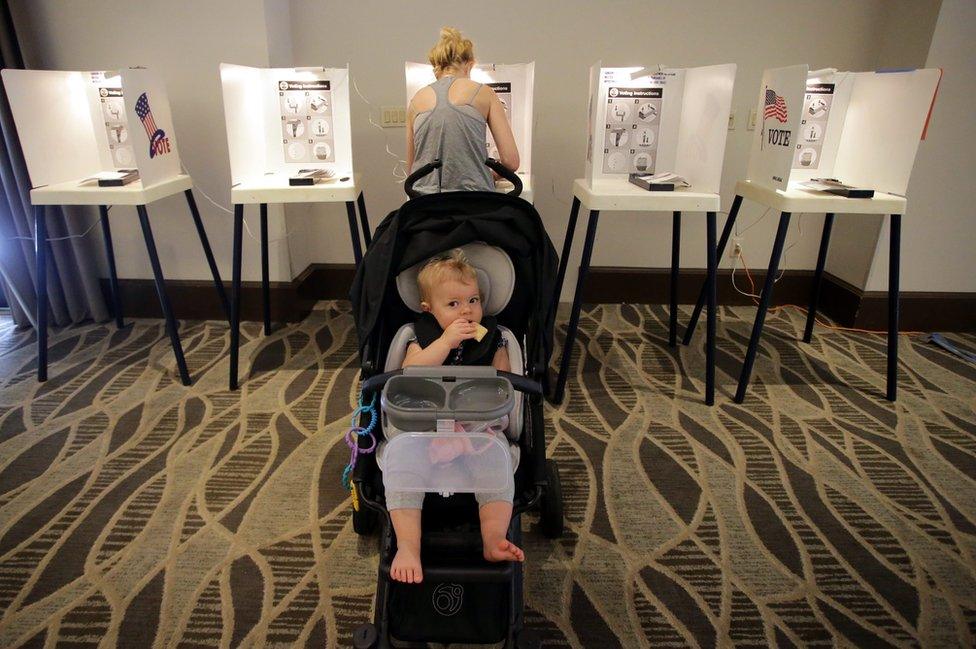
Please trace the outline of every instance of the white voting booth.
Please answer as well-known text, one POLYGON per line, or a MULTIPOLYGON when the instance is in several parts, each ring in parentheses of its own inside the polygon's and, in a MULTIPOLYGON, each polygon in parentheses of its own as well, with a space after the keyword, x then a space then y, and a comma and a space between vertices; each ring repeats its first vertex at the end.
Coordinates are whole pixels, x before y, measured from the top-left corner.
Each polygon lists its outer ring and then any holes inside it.
POLYGON ((245 205, 259 205, 261 221, 261 257, 264 331, 269 336, 272 329, 271 317, 268 218, 268 205, 288 203, 345 203, 354 258, 357 265, 363 257, 356 217, 357 205, 364 240, 368 247, 371 238, 360 176, 353 171, 348 68, 307 67, 266 69, 222 63, 220 70, 231 172, 231 200, 234 206, 234 245, 232 263, 232 295, 230 369, 230 389, 237 389, 238 369, 243 218, 245 205))
POLYGON ((151 71, 144 69, 125 69, 115 72, 90 72, 5 69, 2 74, 33 187, 67 184, 98 187, 94 175, 124 169, 138 169, 142 188, 146 188, 181 176, 181 167, 167 94, 161 80, 151 71))
MULTIPOLYGON (((810 72, 805 64, 764 71, 757 106, 758 127, 752 144, 747 179, 736 184, 736 195, 718 246, 717 255, 722 256, 743 199, 752 200, 780 213, 779 223, 734 401, 742 403, 746 395, 792 214, 824 212, 825 216, 803 342, 811 342, 833 221, 836 215, 889 215, 887 399, 894 402, 897 392, 898 330, 901 219, 908 205, 905 195, 918 146, 932 106, 942 71, 934 69, 850 73, 829 69, 810 72), (823 184, 811 188, 807 182, 829 180, 842 182, 846 188, 823 184)), ((694 313, 685 336, 686 344, 695 326, 694 313)))
MULTIPOLYGON (((471 71, 471 80, 490 86, 501 101, 512 129, 519 154, 520 164, 517 173, 522 177, 523 185, 522 197, 531 203, 532 199, 531 177, 534 74, 534 62, 520 64, 477 64, 471 71)), ((436 80, 433 68, 430 64, 405 62, 406 98, 408 104, 417 92, 436 80)), ((498 152, 490 132, 487 133, 486 151, 487 157, 498 158, 498 152)))
POLYGON ((680 268, 680 238, 682 213, 691 212, 704 213, 706 236, 706 291, 709 303, 704 394, 706 405, 714 402, 715 281, 717 261, 714 252, 716 215, 720 208, 719 192, 736 66, 729 64, 684 69, 661 66, 604 68, 599 61, 590 70, 587 146, 584 178, 574 180, 572 206, 559 266, 555 295, 558 299, 567 268, 580 207, 590 212, 560 368, 552 398, 556 404, 562 401, 568 380, 573 349, 579 321, 583 284, 588 273, 600 213, 631 211, 660 215, 669 214, 672 220, 672 249, 670 287, 669 345, 677 344, 677 285, 680 268), (649 191, 630 182, 630 174, 647 175, 660 173, 675 173, 689 183, 688 187, 675 186, 672 191, 649 191))
POLYGON ((3 70, 2 74, 31 180, 30 200, 35 207, 36 270, 37 282, 38 380, 47 380, 47 360, 46 229, 43 205, 97 205, 100 212, 116 325, 121 329, 124 324, 108 211, 110 205, 135 205, 181 381, 187 386, 191 382, 174 315, 165 290, 165 283, 149 220, 147 204, 183 192, 214 280, 215 288, 227 313, 230 309, 204 227, 192 193, 190 177, 183 173, 167 94, 161 79, 148 69, 134 68, 108 72, 3 70), (122 177, 132 170, 138 171, 138 179, 123 183, 122 177), (99 185, 99 180, 116 184, 99 185))
POLYGON ((268 175, 280 177, 286 186, 287 179, 304 169, 325 169, 334 172, 334 177, 351 176, 353 172, 348 74, 348 68, 258 68, 222 63, 220 69, 232 181, 234 185, 251 183, 268 175))
POLYGON ((846 184, 898 195, 905 194, 916 154, 941 74, 938 69, 886 72, 842 72, 827 70, 810 72, 806 64, 766 70, 760 88, 757 109, 758 126, 752 145, 748 170, 748 181, 773 189, 785 190, 791 185, 817 178, 835 178, 846 184))
POLYGON ((586 179, 595 184, 609 180, 627 180, 629 174, 675 173, 689 182, 691 191, 709 193, 719 192, 736 67, 735 63, 683 69, 660 66, 604 68, 599 61, 590 70, 590 86, 586 179))

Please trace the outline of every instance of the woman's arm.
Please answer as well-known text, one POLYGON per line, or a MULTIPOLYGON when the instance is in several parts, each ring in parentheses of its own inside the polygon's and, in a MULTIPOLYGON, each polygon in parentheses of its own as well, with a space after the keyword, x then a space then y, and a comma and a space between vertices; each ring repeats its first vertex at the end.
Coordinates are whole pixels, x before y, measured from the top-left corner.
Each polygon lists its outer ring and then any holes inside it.
POLYGON ((517 171, 520 163, 519 155, 513 133, 500 100, 491 88, 485 86, 490 94, 490 100, 487 121, 488 127, 493 137, 497 147, 501 164, 512 171, 517 171))
POLYGON ((411 101, 407 109, 406 140, 406 157, 407 163, 405 172, 409 175, 413 166, 415 155, 414 132, 413 126, 416 113, 414 107, 413 101, 411 101))

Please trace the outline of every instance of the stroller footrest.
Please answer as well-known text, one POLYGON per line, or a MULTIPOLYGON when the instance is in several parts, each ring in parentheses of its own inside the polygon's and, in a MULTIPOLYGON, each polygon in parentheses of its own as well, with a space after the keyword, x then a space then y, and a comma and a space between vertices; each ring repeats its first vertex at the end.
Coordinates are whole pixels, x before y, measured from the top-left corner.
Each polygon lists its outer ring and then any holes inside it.
MULTIPOLYGON (((513 562, 490 562, 483 560, 473 563, 451 563, 439 565, 422 565, 424 581, 441 582, 476 583, 507 583, 511 581, 515 573, 513 562)), ((389 579, 392 561, 380 561, 380 573, 384 578, 389 579)))

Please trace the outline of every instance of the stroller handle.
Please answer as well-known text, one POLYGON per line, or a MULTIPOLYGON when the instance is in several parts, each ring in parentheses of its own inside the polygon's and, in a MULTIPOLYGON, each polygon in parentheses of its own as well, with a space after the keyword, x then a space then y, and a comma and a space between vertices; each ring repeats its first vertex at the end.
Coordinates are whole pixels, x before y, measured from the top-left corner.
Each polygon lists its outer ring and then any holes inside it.
MULTIPOLYGON (((409 198, 416 198, 422 194, 412 187, 418 180, 436 170, 441 168, 442 164, 441 159, 436 159, 431 162, 419 168, 408 176, 404 182, 404 189, 409 198)), ((519 196, 523 188, 523 183, 517 174, 509 169, 493 158, 487 158, 484 164, 494 171, 500 176, 513 184, 513 189, 506 194, 513 196, 519 196)))
POLYGON ((407 195, 411 198, 416 198, 422 194, 412 188, 415 182, 435 170, 441 168, 442 164, 440 159, 436 159, 431 162, 419 168, 408 176, 404 182, 404 188, 407 195))
MULTIPOLYGON (((542 388, 539 382, 518 374, 496 370, 496 376, 507 379, 515 389, 523 393, 542 396, 542 388)), ((391 378, 403 374, 403 369, 393 371, 375 375, 363 381, 361 388, 363 393, 379 392, 391 378)))

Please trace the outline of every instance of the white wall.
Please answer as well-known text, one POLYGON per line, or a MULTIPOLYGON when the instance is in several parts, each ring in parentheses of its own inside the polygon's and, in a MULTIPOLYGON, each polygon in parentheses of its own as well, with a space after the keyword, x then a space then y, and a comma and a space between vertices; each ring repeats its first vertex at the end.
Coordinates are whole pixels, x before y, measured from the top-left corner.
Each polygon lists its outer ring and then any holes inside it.
MULTIPOLYGON (((901 287, 902 291, 976 292, 976 265, 973 261, 976 242, 976 187, 973 182, 976 165, 976 133, 973 116, 973 99, 976 95, 976 3, 972 0, 943 0, 925 67, 941 67, 944 71, 926 139, 921 143, 908 191, 908 207, 902 225, 901 287)), ((865 290, 886 290, 888 275, 888 222, 882 230, 865 290)))
MULTIPOLYGON (((818 1, 815 11, 804 11, 801 5, 770 0, 729 3, 707 2, 649 2, 607 3, 583 1, 537 2, 447 3, 419 0, 401 6, 375 0, 350 3, 292 0, 293 46, 297 65, 351 63, 353 76, 372 105, 401 105, 404 101, 403 60, 424 60, 442 25, 456 25, 474 40, 477 58, 487 62, 536 61, 534 152, 535 202, 559 251, 568 218, 572 179, 582 175, 586 134, 587 70, 599 58, 609 65, 664 64, 683 67, 728 62, 739 64, 733 103, 738 125, 729 135, 723 180, 723 209, 729 209, 736 181, 744 174, 752 132, 745 129, 749 110, 754 107, 763 68, 806 62, 813 68, 830 66, 850 70, 874 69, 881 40, 880 24, 891 5, 885 1, 818 1)), ((592 263, 596 265, 668 267, 670 256, 670 217, 663 214, 603 213, 592 263)), ((357 168, 367 170, 367 196, 373 224, 404 199, 390 172, 393 162, 384 151, 384 135, 395 152, 403 153, 403 129, 375 129, 367 123, 365 104, 353 94, 354 157, 357 168)), ((347 229, 341 220, 310 219, 310 258, 351 261, 347 229)), ((793 218, 785 264, 788 268, 812 268, 815 264, 822 215, 793 218)), ((776 215, 771 214, 744 235, 744 254, 751 268, 766 267, 776 227, 776 215)), ((704 268, 704 215, 687 214, 682 235, 682 265, 704 268)), ((580 222, 562 299, 570 299, 585 226, 585 217, 580 222)), ((755 205, 745 204, 738 218, 743 230, 764 212, 755 205)))
MULTIPOLYGON (((744 174, 752 131, 745 130, 763 68, 798 63, 852 70, 904 64, 894 58, 917 59, 927 48, 937 3, 906 0, 821 0, 814 11, 803 11, 805 5, 767 0, 737 2, 540 2, 446 3, 418 0, 407 4, 368 0, 353 3, 316 0, 171 0, 155 3, 108 0, 14 0, 11 4, 30 65, 43 68, 98 69, 140 64, 159 70, 168 86, 183 161, 199 186, 224 206, 229 205, 229 172, 217 64, 222 61, 253 65, 350 65, 353 77, 379 119, 379 105, 404 105, 403 60, 423 60, 441 25, 456 25, 473 38, 480 60, 499 62, 536 61, 534 172, 536 204, 559 251, 569 211, 571 182, 583 172, 588 67, 599 58, 610 65, 663 63, 682 67, 728 62, 739 64, 733 106, 738 126, 729 135, 723 182, 723 207, 730 206, 735 181, 744 174)), ((345 208, 338 206, 291 206, 271 211, 272 279, 288 280, 314 262, 352 262, 345 208)), ((403 201, 402 187, 391 176, 394 161, 384 152, 384 143, 402 155, 404 129, 376 129, 368 124, 366 104, 352 91, 354 163, 365 178, 366 199, 373 225, 403 201)), ((666 267, 669 263, 670 220, 666 215, 606 214, 602 220, 593 261, 595 265, 666 267)), ((208 278, 208 271, 182 200, 173 197, 149 207, 166 274, 172 278, 208 278)), ((859 224, 844 237, 839 217, 828 270, 863 287, 877 238, 877 228, 859 224)), ((151 277, 133 209, 111 211, 121 277, 151 277)), ((794 221, 784 265, 790 269, 814 266, 822 217, 816 215, 794 221)), ((231 218, 197 195, 223 276, 230 278, 231 218)), ((744 234, 744 251, 751 268, 765 267, 777 222, 772 213, 744 234)), ((682 238, 683 266, 704 267, 704 218, 688 214, 682 238)), ((258 243, 245 235, 245 280, 259 278, 258 243)), ((563 299, 573 287, 586 218, 582 218, 563 299)), ((756 221, 763 211, 751 204, 740 212, 740 231, 756 221)), ((258 233, 255 207, 247 218, 253 232, 258 233)), ((965 43, 964 22, 950 26, 965 43)), ((966 124, 965 118, 947 117, 945 123, 966 124)), ((911 211, 924 201, 913 195, 911 211)))
MULTIPOLYGON (((181 156, 196 185, 225 207, 230 205, 230 177, 218 67, 222 61, 258 66, 269 66, 269 31, 265 13, 283 12, 287 23, 288 0, 167 0, 163 2, 135 2, 120 0, 15 0, 10 4, 29 67, 53 69, 96 70, 142 65, 160 73, 167 86, 181 156)), ((184 199, 181 194, 147 206, 165 277, 175 279, 208 279, 210 274, 184 199)), ((119 276, 123 278, 152 278, 135 208, 119 206, 110 212, 119 276)), ((195 193, 222 277, 231 279, 232 218, 195 193)), ((244 234, 245 279, 260 279, 259 243, 244 234)), ((271 247, 273 279, 290 279, 287 250, 283 245, 271 247)), ((283 237, 283 220, 271 218, 271 239, 283 237)), ((90 236, 93 252, 100 255, 101 243, 97 227, 90 236)), ((256 206, 247 218, 255 237, 259 232, 256 206)), ((274 46, 280 47, 282 33, 278 33, 274 46)))

